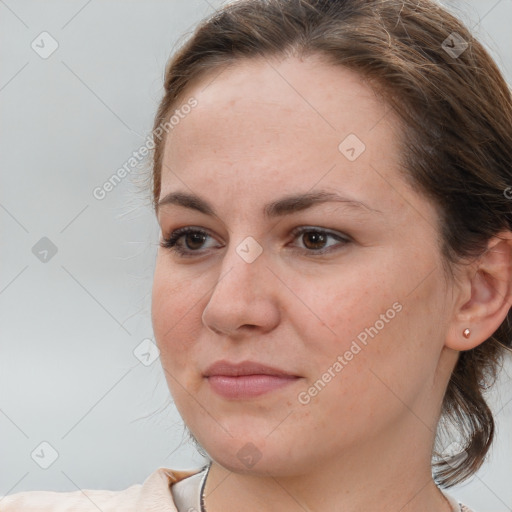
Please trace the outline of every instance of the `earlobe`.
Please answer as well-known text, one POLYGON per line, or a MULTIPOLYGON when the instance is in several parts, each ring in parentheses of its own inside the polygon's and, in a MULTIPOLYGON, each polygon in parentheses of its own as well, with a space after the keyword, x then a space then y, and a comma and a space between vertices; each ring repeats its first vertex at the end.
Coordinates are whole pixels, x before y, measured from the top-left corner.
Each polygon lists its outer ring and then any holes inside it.
POLYGON ((512 232, 507 231, 494 237, 489 241, 486 252, 471 265, 465 276, 462 284, 466 292, 454 311, 454 315, 447 334, 445 346, 460 351, 469 350, 479 345, 492 336, 505 319, 512 305, 512 232), (470 299, 466 298, 470 289, 470 299))

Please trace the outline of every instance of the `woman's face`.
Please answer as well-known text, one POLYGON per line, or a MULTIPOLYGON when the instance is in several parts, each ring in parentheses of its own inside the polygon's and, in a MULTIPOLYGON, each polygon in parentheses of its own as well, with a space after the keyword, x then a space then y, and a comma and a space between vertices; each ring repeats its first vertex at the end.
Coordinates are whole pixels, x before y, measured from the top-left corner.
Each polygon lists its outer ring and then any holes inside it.
POLYGON ((437 212, 428 200, 409 188, 399 173, 399 130, 389 107, 354 73, 310 57, 302 61, 292 57, 282 62, 261 60, 241 61, 221 72, 216 71, 189 88, 183 103, 193 96, 198 104, 169 131, 164 154, 158 219, 164 239, 180 228, 188 227, 206 232, 180 236, 175 247, 186 253, 159 247, 152 298, 153 326, 170 392, 188 428, 215 461, 232 470, 287 474, 304 472, 352 450, 396 443, 417 450, 433 435, 438 409, 455 356, 443 347, 450 316, 450 301, 438 247, 437 212), (235 377, 222 369, 207 377, 209 366, 221 360, 228 363, 253 362, 274 368, 286 376, 235 377), (191 198, 184 202, 169 195, 178 193, 191 198))

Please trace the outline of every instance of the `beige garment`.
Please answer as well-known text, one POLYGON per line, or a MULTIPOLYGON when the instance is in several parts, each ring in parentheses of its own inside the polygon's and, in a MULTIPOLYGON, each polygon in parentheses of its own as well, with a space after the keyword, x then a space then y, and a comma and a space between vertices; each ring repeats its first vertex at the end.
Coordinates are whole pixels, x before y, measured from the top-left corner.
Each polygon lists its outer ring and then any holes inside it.
MULTIPOLYGON (((66 492, 42 491, 28 491, 0 497, 0 512, 99 512, 159 512, 188 512, 178 510, 173 498, 170 488, 172 484, 183 480, 190 476, 197 474, 205 468, 189 470, 175 470, 167 468, 159 468, 146 479, 143 484, 135 484, 122 491, 89 490, 66 492)), ((468 507, 461 505, 452 497, 442 491, 452 506, 454 512, 472 512, 468 507)), ((180 484, 182 492, 187 490, 184 484, 189 482, 193 492, 199 492, 200 479, 194 478, 180 484)))
POLYGON ((94 490, 82 490, 67 492, 39 491, 28 491, 10 495, 0 498, 0 512, 99 512, 166 512, 178 512, 173 500, 170 490, 170 484, 181 480, 198 472, 198 469, 190 470, 176 470, 165 468, 159 468, 146 479, 143 484, 137 484, 120 491, 94 490))

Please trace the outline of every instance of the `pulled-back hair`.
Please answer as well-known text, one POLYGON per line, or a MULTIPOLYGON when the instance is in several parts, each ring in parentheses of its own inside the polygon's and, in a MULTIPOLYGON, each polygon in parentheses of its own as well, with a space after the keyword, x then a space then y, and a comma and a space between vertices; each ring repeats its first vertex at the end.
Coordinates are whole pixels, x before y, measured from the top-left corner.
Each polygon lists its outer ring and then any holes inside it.
MULTIPOLYGON (((445 269, 452 274, 453 265, 483 255, 489 239, 503 230, 512 230, 512 102, 510 90, 492 58, 461 22, 432 0, 240 0, 226 5, 201 23, 168 62, 165 77, 165 93, 155 117, 154 133, 165 123, 193 83, 242 59, 321 55, 332 65, 350 68, 368 81, 393 109, 402 125, 402 156, 405 180, 435 203, 440 214, 440 243, 445 269)), ((490 338, 475 348, 461 352, 445 392, 438 429, 438 441, 442 425, 452 425, 458 434, 459 454, 448 461, 433 449, 434 478, 439 485, 449 488, 473 475, 482 464, 494 438, 495 422, 483 394, 495 381, 505 353, 511 348, 512 314, 510 310, 507 318, 490 338)), ((160 194, 162 163, 165 138, 154 136, 152 183, 153 204, 155 208, 160 194)))

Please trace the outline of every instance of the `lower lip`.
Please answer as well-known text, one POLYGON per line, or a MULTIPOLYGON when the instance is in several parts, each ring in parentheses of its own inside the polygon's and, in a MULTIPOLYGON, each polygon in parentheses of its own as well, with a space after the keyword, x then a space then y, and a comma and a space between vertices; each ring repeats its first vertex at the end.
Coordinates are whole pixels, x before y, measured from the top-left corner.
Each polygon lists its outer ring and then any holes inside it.
POLYGON ((293 376, 280 376, 257 374, 259 375, 233 376, 227 376, 217 375, 208 377, 208 381, 214 391, 225 398, 238 399, 250 398, 259 396, 268 392, 276 390, 295 382, 298 378, 293 376))

